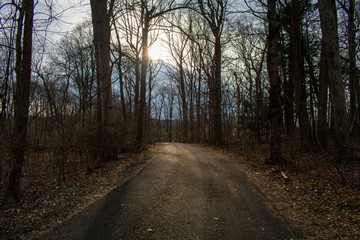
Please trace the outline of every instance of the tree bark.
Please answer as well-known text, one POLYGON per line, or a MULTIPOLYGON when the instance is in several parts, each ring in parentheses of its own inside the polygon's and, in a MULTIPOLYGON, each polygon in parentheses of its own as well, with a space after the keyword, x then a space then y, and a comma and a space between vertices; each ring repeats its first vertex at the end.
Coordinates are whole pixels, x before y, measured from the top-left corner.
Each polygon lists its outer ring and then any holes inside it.
POLYGON ((337 16, 335 0, 318 0, 319 7, 324 49, 328 62, 328 70, 330 93, 330 97, 334 110, 333 114, 334 116, 335 144, 335 159, 341 161, 349 157, 349 149, 347 135, 349 127, 346 109, 346 104, 344 90, 344 85, 342 79, 341 67, 339 57, 339 50, 337 24, 337 16))
POLYGON ((201 141, 201 86, 202 78, 201 74, 202 64, 202 58, 201 60, 202 53, 200 48, 199 50, 199 54, 200 58, 198 72, 197 80, 198 82, 196 98, 196 121, 195 140, 198 143, 202 142, 201 141))
POLYGON ((143 146, 144 119, 145 118, 146 96, 146 75, 148 67, 149 61, 148 38, 149 29, 150 25, 150 21, 151 19, 147 10, 143 10, 144 12, 144 20, 142 32, 142 52, 143 50, 141 66, 140 87, 140 101, 138 114, 137 125, 137 132, 135 145, 138 150, 141 151, 143 146))
MULTIPOLYGON (((256 69, 255 87, 256 91, 254 92, 256 93, 255 98, 255 103, 256 103, 255 108, 255 112, 256 130, 256 137, 259 143, 260 141, 261 143, 261 125, 262 119, 260 119, 260 114, 262 110, 262 94, 261 79, 261 75, 263 67, 263 64, 265 60, 266 46, 265 47, 261 54, 262 54, 261 61, 260 59, 260 64, 257 70, 256 69)), ((255 66, 252 67, 255 69, 255 66)), ((254 64, 253 61, 252 64, 254 64)))
POLYGON ((271 127, 270 150, 270 156, 266 163, 273 164, 277 164, 284 163, 284 159, 282 158, 281 141, 281 121, 282 117, 281 102, 281 83, 278 71, 278 66, 279 62, 277 54, 278 54, 278 44, 279 40, 280 28, 277 18, 276 7, 276 0, 268 0, 268 8, 267 17, 269 26, 268 27, 268 43, 267 62, 267 66, 268 74, 270 82, 270 106, 269 115, 271 127))
POLYGON ((18 201, 20 198, 21 174, 24 160, 26 141, 26 136, 28 120, 30 91, 31 73, 32 49, 32 36, 33 26, 34 4, 34 0, 24 0, 18 23, 18 28, 16 50, 17 55, 16 58, 16 81, 14 97, 14 126, 13 133, 12 154, 11 164, 10 164, 5 186, 6 190, 6 196, 18 201), (25 15, 24 22, 23 46, 21 47, 22 25, 24 15, 25 15))
POLYGON ((223 143, 222 128, 222 110, 221 105, 222 105, 221 82, 221 55, 222 51, 221 46, 221 42, 220 33, 215 33, 214 35, 216 39, 215 42, 215 49, 214 62, 215 66, 214 67, 215 69, 213 89, 213 133, 213 137, 212 142, 216 145, 222 145, 223 143))
POLYGON ((322 149, 323 150, 327 150, 327 109, 328 87, 328 81, 329 83, 328 74, 328 58, 326 54, 323 43, 321 48, 320 65, 319 85, 318 102, 318 118, 317 135, 318 143, 322 149))
POLYGON ((110 18, 107 9, 107 1, 99 0, 90 0, 92 17, 94 40, 98 90, 99 101, 98 104, 98 126, 97 149, 97 157, 95 167, 97 167, 101 161, 116 160, 117 158, 117 151, 115 143, 115 138, 112 121, 113 121, 113 111, 112 107, 113 105, 111 80, 110 57, 110 18))
MULTIPOLYGON (((294 129, 294 89, 293 78, 292 76, 293 72, 290 72, 291 75, 288 78, 288 69, 291 65, 288 63, 286 55, 287 51, 284 51, 284 38, 282 37, 280 41, 281 41, 281 47, 282 45, 281 54, 281 58, 280 62, 282 78, 283 78, 283 84, 282 82, 284 97, 283 95, 284 100, 283 105, 284 103, 284 120, 286 131, 287 136, 291 137, 292 134, 294 129)), ((291 48, 290 51, 288 52, 291 52, 291 48)), ((288 54, 291 55, 291 53, 288 54)))
POLYGON ((357 126, 359 123, 360 118, 358 115, 357 119, 354 119, 358 113, 356 113, 358 107, 356 99, 360 96, 359 91, 359 79, 358 70, 356 64, 356 37, 355 16, 355 0, 350 0, 350 3, 348 11, 348 42, 349 48, 348 52, 350 69, 349 74, 349 79, 350 101, 350 121, 354 121, 357 126))
POLYGON ((125 131, 127 124, 127 114, 124 91, 124 85, 123 72, 121 67, 122 65, 122 58, 123 56, 122 47, 118 30, 116 26, 115 19, 114 20, 114 24, 115 32, 116 34, 119 47, 118 51, 119 53, 119 57, 117 65, 118 69, 119 77, 120 97, 121 103, 121 107, 123 118, 123 124, 124 124, 123 128, 125 131))

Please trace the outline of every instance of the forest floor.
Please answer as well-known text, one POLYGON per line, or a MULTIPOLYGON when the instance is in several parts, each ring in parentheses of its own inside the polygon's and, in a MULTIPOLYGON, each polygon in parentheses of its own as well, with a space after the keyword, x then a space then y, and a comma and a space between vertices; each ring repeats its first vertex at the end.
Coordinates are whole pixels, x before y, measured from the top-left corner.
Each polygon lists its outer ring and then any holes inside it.
POLYGON ((228 155, 230 160, 234 162, 236 166, 244 171, 251 182, 258 186, 261 190, 269 208, 282 217, 284 221, 301 229, 307 239, 360 239, 360 162, 334 163, 329 155, 314 153, 306 153, 296 150, 291 142, 283 142, 283 156, 287 161, 286 166, 274 166, 264 164, 269 154, 269 143, 258 143, 254 141, 225 149, 216 150, 228 155))
POLYGON ((81 157, 77 157, 67 163, 66 175, 66 179, 59 181, 57 170, 53 163, 48 159, 31 158, 31 160, 27 160, 23 170, 22 185, 23 196, 20 202, 0 202, 0 239, 36 239, 79 212, 117 187, 125 181, 140 171, 156 154, 160 145, 155 145, 150 146, 140 154, 122 154, 119 161, 111 161, 103 163, 99 169, 87 171, 87 161, 80 161, 81 157))
MULTIPOLYGON (((245 172, 249 180, 261 189, 262 197, 267 200, 265 204, 286 222, 295 226, 302 230, 307 239, 360 239, 360 162, 340 163, 334 163, 328 155, 316 153, 304 153, 299 151, 290 143, 284 142, 283 155, 289 164, 282 166, 273 166, 264 164, 269 152, 269 144, 251 141, 224 149, 214 149, 218 152, 226 154, 229 160, 234 163, 236 167, 245 172), (284 179, 283 172, 288 178, 284 179)), ((151 146, 141 154, 130 154, 121 156, 121 161, 107 162, 100 168, 91 173, 86 172, 86 167, 77 165, 68 165, 66 180, 60 181, 55 177, 56 171, 48 165, 42 164, 43 160, 29 160, 24 168, 23 184, 23 197, 20 203, 0 203, 0 239, 31 239, 40 237, 54 227, 84 209, 135 174, 147 164, 161 147, 161 145, 156 144, 151 146)))

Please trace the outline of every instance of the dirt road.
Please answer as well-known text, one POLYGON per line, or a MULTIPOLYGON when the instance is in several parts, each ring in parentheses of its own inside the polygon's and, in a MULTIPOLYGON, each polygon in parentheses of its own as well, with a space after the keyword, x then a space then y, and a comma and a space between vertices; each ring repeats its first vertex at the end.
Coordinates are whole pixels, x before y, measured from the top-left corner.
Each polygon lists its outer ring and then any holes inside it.
POLYGON ((249 183, 244 174, 237 169, 230 163, 222 158, 220 154, 196 145, 175 143, 165 145, 157 157, 136 176, 106 196, 47 235, 45 239, 146 239, 264 239, 298 239, 302 236, 282 224, 269 213, 258 196, 256 187, 249 183))

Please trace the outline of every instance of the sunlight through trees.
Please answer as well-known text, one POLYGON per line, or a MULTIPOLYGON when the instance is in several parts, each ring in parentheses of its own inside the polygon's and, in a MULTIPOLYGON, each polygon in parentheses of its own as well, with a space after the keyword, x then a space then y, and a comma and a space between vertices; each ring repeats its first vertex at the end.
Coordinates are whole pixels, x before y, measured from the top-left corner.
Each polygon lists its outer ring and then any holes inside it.
POLYGON ((93 172, 105 161, 118 160, 119 154, 142 151, 148 144, 164 141, 179 141, 189 143, 207 143, 221 147, 242 148, 245 143, 266 142, 269 146, 268 164, 285 164, 284 151, 322 152, 335 162, 347 162, 359 158, 360 104, 359 74, 360 54, 359 47, 360 5, 354 0, 285 1, 240 0, 123 0, 76 2, 69 8, 56 6, 62 2, 17 0, 1 2, 0 23, 0 62, 0 105, 1 177, 1 194, 18 200, 21 196, 22 167, 31 165, 29 159, 42 159, 53 171, 54 179, 60 182, 65 180, 78 158, 86 162, 86 171, 93 172), (78 12, 84 19, 77 19, 69 32, 59 32, 53 29, 68 29, 67 11, 78 12))

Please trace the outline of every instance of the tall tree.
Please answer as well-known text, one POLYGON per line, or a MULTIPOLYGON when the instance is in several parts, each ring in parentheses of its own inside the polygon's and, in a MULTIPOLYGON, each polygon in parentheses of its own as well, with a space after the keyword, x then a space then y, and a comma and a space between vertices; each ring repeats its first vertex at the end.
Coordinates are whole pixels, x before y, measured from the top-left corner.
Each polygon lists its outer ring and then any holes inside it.
POLYGON ((222 114, 221 105, 222 101, 221 90, 222 81, 221 77, 222 65, 222 44, 221 39, 227 12, 228 0, 198 0, 198 5, 202 16, 206 21, 210 27, 212 33, 214 38, 214 48, 212 68, 212 75, 209 80, 210 100, 210 107, 212 126, 211 138, 211 142, 216 145, 220 145, 223 143, 222 124, 222 114))
POLYGON ((143 146, 144 124, 146 101, 146 83, 147 71, 149 63, 149 33, 152 27, 151 22, 154 21, 158 21, 160 17, 167 13, 180 9, 186 8, 186 4, 177 4, 175 0, 162 0, 156 1, 151 4, 149 0, 141 0, 140 4, 141 10, 142 42, 141 46, 142 50, 141 69, 140 82, 140 99, 138 115, 137 124, 137 132, 135 141, 135 145, 138 150, 141 150, 143 146))
POLYGON ((14 122, 12 150, 12 158, 6 182, 6 195, 16 200, 20 200, 20 185, 21 175, 24 159, 26 140, 26 135, 28 122, 29 104, 30 91, 31 73, 32 49, 33 16, 34 14, 34 0, 24 0, 20 9, 20 14, 18 20, 18 26, 16 40, 16 83, 14 97, 14 122))
POLYGON ((277 0, 268 0, 268 10, 267 14, 268 26, 268 41, 267 62, 267 66, 268 74, 270 82, 270 106, 269 115, 271 127, 270 152, 270 156, 266 163, 273 164, 283 163, 284 159, 282 158, 281 145, 281 122, 282 118, 281 99, 281 84, 278 69, 279 62, 278 57, 278 46, 280 30, 276 9, 276 4, 277 0))
POLYGON ((360 118, 359 116, 356 116, 356 112, 359 107, 360 100, 358 99, 360 96, 359 89, 360 91, 359 84, 359 77, 358 69, 356 63, 356 46, 357 48, 356 39, 356 35, 357 31, 355 24, 356 15, 356 11, 355 0, 349 0, 347 5, 346 2, 348 1, 342 1, 338 0, 342 8, 346 13, 348 17, 347 22, 347 35, 348 47, 349 77, 350 106, 350 121, 354 121, 357 125, 360 118))
POLYGON ((97 165, 102 161, 117 159, 117 153, 114 136, 113 127, 111 123, 113 119, 112 105, 113 107, 110 65, 110 16, 109 12, 111 12, 114 0, 111 1, 108 13, 107 1, 101 0, 90 0, 92 17, 94 40, 98 89, 98 122, 97 153, 97 157, 95 165, 97 165))
POLYGON ((329 69, 328 68, 328 58, 326 55, 325 46, 323 43, 321 48, 320 63, 319 86, 319 90, 317 98, 318 98, 318 120, 317 133, 318 143, 322 149, 322 150, 326 150, 327 148, 327 110, 328 88, 329 77, 328 73, 329 69))
POLYGON ((301 10, 299 0, 291 0, 291 28, 290 37, 292 52, 293 75, 294 80, 295 98, 295 105, 296 115, 299 122, 301 142, 301 147, 305 150, 309 150, 311 147, 311 136, 309 120, 307 110, 307 99, 305 79, 304 59, 303 46, 303 40, 301 32, 301 10))
POLYGON ((185 66, 186 54, 187 56, 186 50, 188 39, 185 35, 180 33, 176 34, 169 31, 168 36, 170 53, 176 65, 177 69, 177 74, 179 89, 179 93, 181 101, 182 111, 182 142, 189 142, 189 125, 187 95, 186 91, 189 86, 186 83, 185 66))
POLYGON ((348 122, 344 89, 344 83, 343 85, 339 54, 338 31, 336 5, 335 0, 318 0, 322 33, 323 41, 322 41, 326 57, 328 61, 328 64, 327 73, 329 81, 330 95, 331 102, 334 110, 333 115, 334 119, 335 141, 335 152, 336 150, 335 158, 339 161, 348 157, 349 157, 349 149, 347 135, 349 127, 348 122))

